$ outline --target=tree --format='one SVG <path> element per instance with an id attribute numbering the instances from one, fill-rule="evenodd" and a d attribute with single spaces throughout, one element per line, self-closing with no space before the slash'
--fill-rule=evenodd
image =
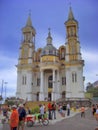
<path id="1" fill-rule="evenodd" d="M 93 94 L 93 97 L 98 97 L 98 88 L 93 88 L 95 87 L 88 89 L 89 90 L 86 92 L 91 93 Z"/>
<path id="2" fill-rule="evenodd" d="M 93 88 L 93 84 L 89 82 L 88 81 L 86 88 L 87 93 L 89 90 Z"/>

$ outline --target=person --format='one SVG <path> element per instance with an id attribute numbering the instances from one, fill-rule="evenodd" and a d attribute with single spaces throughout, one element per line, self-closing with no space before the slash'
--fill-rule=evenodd
<path id="1" fill-rule="evenodd" d="M 92 115 L 94 116 L 96 112 L 96 107 L 94 103 L 92 106 Z"/>
<path id="2" fill-rule="evenodd" d="M 54 119 L 56 119 L 56 104 L 57 103 L 53 102 L 52 107 L 52 112 L 51 110 L 52 118 L 53 120 L 53 116 L 54 114 Z"/>
<path id="3" fill-rule="evenodd" d="M 13 130 L 17 130 L 18 125 L 19 121 L 19 115 L 17 110 L 17 106 L 15 105 L 13 105 L 12 108 L 12 112 L 10 118 L 10 129 Z"/>
<path id="4" fill-rule="evenodd" d="M 62 107 L 63 112 L 64 116 L 63 114 L 64 117 L 66 113 L 66 104 L 64 103 Z"/>
<path id="5" fill-rule="evenodd" d="M 46 113 L 46 105 L 44 103 L 43 107 L 44 109 L 44 113 Z"/>
<path id="6" fill-rule="evenodd" d="M 51 114 L 52 106 L 50 101 L 48 104 L 48 117 L 51 121 L 52 117 Z"/>
<path id="7" fill-rule="evenodd" d="M 68 102 L 67 107 L 67 116 L 71 115 L 70 114 L 70 106 Z"/>
<path id="8" fill-rule="evenodd" d="M 84 117 L 85 117 L 85 107 L 83 105 L 81 108 L 81 118 Z"/>
<path id="9" fill-rule="evenodd" d="M 98 104 L 97 106 L 95 116 L 97 122 L 98 124 Z"/>
<path id="10" fill-rule="evenodd" d="M 41 119 L 39 118 L 43 119 L 44 117 L 44 109 L 43 105 L 40 105 L 40 109 L 38 110 L 40 110 L 40 114 L 38 118 Z"/>
<path id="11" fill-rule="evenodd" d="M 4 106 L 3 109 L 3 116 L 7 118 L 7 113 L 8 111 L 6 106 Z"/>
<path id="12" fill-rule="evenodd" d="M 18 111 L 19 115 L 19 119 L 18 130 L 20 130 L 20 126 L 22 130 L 24 130 L 25 120 L 26 114 L 26 110 L 24 108 L 23 104 L 20 104 L 19 107 Z"/>

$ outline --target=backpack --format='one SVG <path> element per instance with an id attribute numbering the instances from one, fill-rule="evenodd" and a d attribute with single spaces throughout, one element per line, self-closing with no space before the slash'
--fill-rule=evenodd
<path id="1" fill-rule="evenodd" d="M 17 112 L 19 112 L 19 121 L 23 120 L 24 117 L 25 119 L 26 113 L 25 109 L 21 109 Z"/>

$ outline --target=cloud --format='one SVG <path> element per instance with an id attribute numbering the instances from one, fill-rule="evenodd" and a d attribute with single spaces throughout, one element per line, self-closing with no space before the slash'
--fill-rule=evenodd
<path id="1" fill-rule="evenodd" d="M 3 97 L 5 94 L 5 87 L 6 89 L 6 96 L 9 96 L 14 95 L 15 96 L 16 91 L 16 87 L 17 73 L 15 65 L 16 65 L 17 61 L 17 59 L 9 57 L 5 55 L 0 54 L 0 62 L 1 60 L 0 69 L 0 87 L 1 85 L 0 89 L 0 93 L 1 95 L 2 80 L 4 81 L 3 86 Z M 4 83 L 7 82 L 7 84 Z"/>
<path id="2" fill-rule="evenodd" d="M 97 80 L 98 80 L 98 77 L 95 75 L 98 74 L 98 60 L 95 58 L 98 56 L 98 52 L 94 52 L 94 50 L 88 51 L 86 51 L 82 50 L 82 56 L 85 62 L 84 71 L 85 81 L 85 85 L 89 82 L 93 83 L 94 82 Z"/>

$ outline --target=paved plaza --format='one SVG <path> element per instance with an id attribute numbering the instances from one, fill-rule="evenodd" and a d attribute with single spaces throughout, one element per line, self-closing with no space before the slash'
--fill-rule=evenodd
<path id="1" fill-rule="evenodd" d="M 71 112 L 71 114 L 68 118 L 67 116 L 64 118 L 62 118 L 57 112 L 57 119 L 55 120 L 51 120 L 48 126 L 40 126 L 40 125 L 32 127 L 25 127 L 25 130 L 34 130 L 32 129 L 40 130 L 38 129 L 43 130 L 47 130 L 45 129 L 50 130 L 96 130 L 94 129 L 98 127 L 98 126 L 97 122 L 93 116 L 92 117 L 91 111 L 89 108 L 86 112 L 86 114 L 85 118 L 81 118 L 80 113 L 81 112 Z M 0 129 L 1 130 L 10 130 L 9 126 L 7 125 L 9 124 L 4 124 Z"/>

